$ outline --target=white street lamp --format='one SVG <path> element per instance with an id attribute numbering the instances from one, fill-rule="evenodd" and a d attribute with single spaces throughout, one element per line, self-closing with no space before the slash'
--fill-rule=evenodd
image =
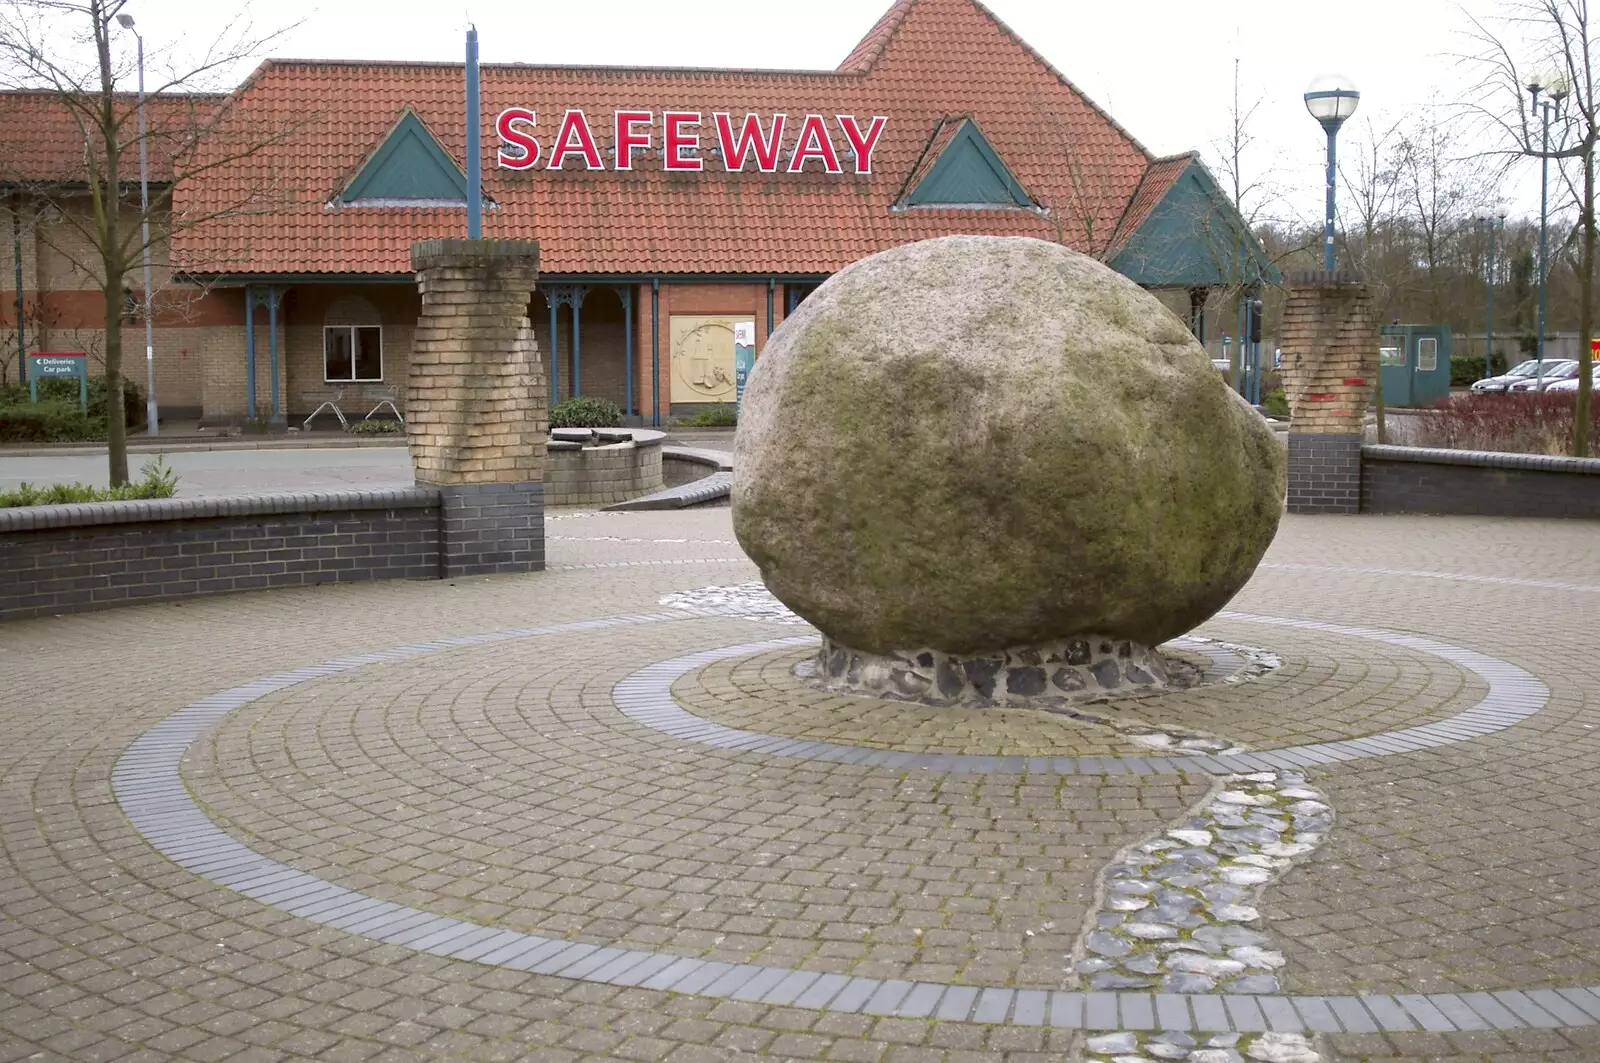
<path id="1" fill-rule="evenodd" d="M 1344 121 L 1353 115 L 1358 105 L 1360 94 L 1350 79 L 1337 75 L 1325 75 L 1315 79 L 1304 94 L 1304 100 L 1308 111 L 1323 127 L 1327 134 L 1326 201 L 1324 235 L 1324 270 L 1330 273 L 1335 269 L 1334 246 L 1334 233 L 1337 132 Z"/>
<path id="2" fill-rule="evenodd" d="M 155 379 L 152 311 L 152 274 L 150 256 L 148 168 L 148 137 L 145 102 L 143 43 L 142 36 L 136 31 L 133 16 L 121 12 L 116 19 L 122 27 L 133 32 L 137 42 L 138 56 L 138 106 L 141 206 L 141 227 L 143 250 L 143 268 L 145 344 L 147 367 L 147 434 L 152 437 L 158 436 L 158 414 L 155 393 Z"/>

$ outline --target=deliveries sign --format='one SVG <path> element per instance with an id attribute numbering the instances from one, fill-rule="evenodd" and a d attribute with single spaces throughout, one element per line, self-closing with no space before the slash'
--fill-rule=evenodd
<path id="1" fill-rule="evenodd" d="M 535 111 L 514 106 L 499 113 L 495 127 L 501 142 L 497 155 L 499 167 L 515 170 L 561 169 L 569 157 L 579 159 L 587 170 L 632 170 L 635 153 L 654 149 L 658 136 L 664 171 L 702 171 L 711 162 L 700 154 L 701 140 L 708 126 L 713 130 L 722 171 L 740 172 L 752 164 L 760 173 L 801 172 L 808 161 L 816 160 L 827 174 L 844 174 L 840 148 L 849 156 L 856 174 L 872 174 L 872 156 L 888 120 L 878 115 L 864 121 L 852 115 L 835 115 L 831 124 L 820 114 L 808 114 L 793 122 L 782 112 L 765 117 L 750 113 L 736 121 L 731 114 L 671 111 L 618 110 L 611 117 L 614 149 L 608 166 L 583 110 L 568 109 L 561 119 L 547 155 L 533 130 L 539 125 Z"/>

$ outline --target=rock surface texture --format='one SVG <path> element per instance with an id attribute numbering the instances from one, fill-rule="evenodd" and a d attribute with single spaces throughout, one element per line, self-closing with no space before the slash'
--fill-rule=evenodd
<path id="1" fill-rule="evenodd" d="M 1050 243 L 1022 238 L 952 237 L 902 246 L 857 262 L 825 283 L 773 334 L 749 378 L 737 431 L 733 515 L 736 534 L 774 595 L 840 645 L 876 655 L 925 647 L 956 655 L 979 655 L 1092 635 L 1153 646 L 1198 625 L 1223 606 L 1247 580 L 1276 532 L 1284 491 L 1284 457 L 1267 424 L 1226 387 L 1186 328 L 1151 295 L 1097 261 Z"/>

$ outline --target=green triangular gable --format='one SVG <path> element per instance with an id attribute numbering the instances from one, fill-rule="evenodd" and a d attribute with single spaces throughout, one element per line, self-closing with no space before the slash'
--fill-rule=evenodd
<path id="1" fill-rule="evenodd" d="M 341 197 L 344 202 L 425 200 L 430 201 L 465 202 L 467 195 L 465 175 L 413 111 L 408 109 L 375 152 L 367 160 L 346 187 Z"/>
<path id="2" fill-rule="evenodd" d="M 1228 197 L 1220 190 L 1204 165 L 1192 160 L 1134 232 L 1126 237 L 1108 265 L 1143 286 L 1153 288 L 1252 286 L 1262 283 L 1280 283 L 1282 274 L 1270 263 L 1260 243 Z"/>
<path id="3" fill-rule="evenodd" d="M 1032 208 L 1034 203 L 971 119 L 966 119 L 905 200 L 907 206 L 976 205 Z"/>

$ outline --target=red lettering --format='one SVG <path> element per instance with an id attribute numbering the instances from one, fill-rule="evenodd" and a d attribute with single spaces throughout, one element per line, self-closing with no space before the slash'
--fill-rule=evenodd
<path id="1" fill-rule="evenodd" d="M 772 173 L 777 171 L 779 149 L 786 122 L 786 114 L 774 114 L 771 131 L 763 137 L 758 115 L 747 113 L 737 137 L 733 134 L 731 116 L 726 113 L 715 113 L 715 118 L 720 150 L 726 171 L 739 171 L 743 169 L 747 154 L 753 149 L 759 170 L 764 173 Z"/>
<path id="2" fill-rule="evenodd" d="M 635 147 L 650 148 L 652 138 L 648 130 L 642 133 L 635 132 L 635 125 L 652 123 L 653 119 L 652 111 L 616 111 L 614 118 L 615 140 L 615 169 L 621 171 L 632 170 L 632 154 Z"/>
<path id="3" fill-rule="evenodd" d="M 604 164 L 586 119 L 581 110 L 572 109 L 565 112 L 546 169 L 561 169 L 568 154 L 578 155 L 583 158 L 588 170 L 604 169 Z"/>
<path id="4" fill-rule="evenodd" d="M 697 171 L 703 169 L 703 161 L 698 152 L 699 140 L 698 129 L 688 132 L 684 131 L 684 126 L 698 126 L 701 120 L 700 112 L 678 112 L 668 111 L 663 114 L 664 133 L 663 137 L 664 159 L 664 169 L 670 171 Z M 682 154 L 689 149 L 694 149 L 695 155 Z"/>
<path id="5" fill-rule="evenodd" d="M 855 116 L 837 115 L 836 118 L 849 143 L 855 158 L 855 173 L 860 174 L 872 174 L 871 158 L 876 145 L 886 125 L 887 120 L 886 116 L 873 116 L 866 132 L 862 133 Z"/>
<path id="6" fill-rule="evenodd" d="M 518 128 L 518 124 L 536 125 L 536 115 L 534 111 L 518 107 L 512 107 L 501 111 L 496 120 L 496 132 L 503 142 L 496 155 L 499 167 L 515 170 L 526 170 L 536 165 L 540 157 L 541 149 L 536 139 L 530 134 Z M 519 153 L 512 154 L 507 148 L 520 149 Z"/>
<path id="7" fill-rule="evenodd" d="M 828 173 L 837 174 L 842 172 L 838 159 L 830 139 L 823 117 L 815 114 L 805 115 L 788 170 L 790 172 L 800 172 L 807 160 L 814 157 L 822 160 Z"/>

